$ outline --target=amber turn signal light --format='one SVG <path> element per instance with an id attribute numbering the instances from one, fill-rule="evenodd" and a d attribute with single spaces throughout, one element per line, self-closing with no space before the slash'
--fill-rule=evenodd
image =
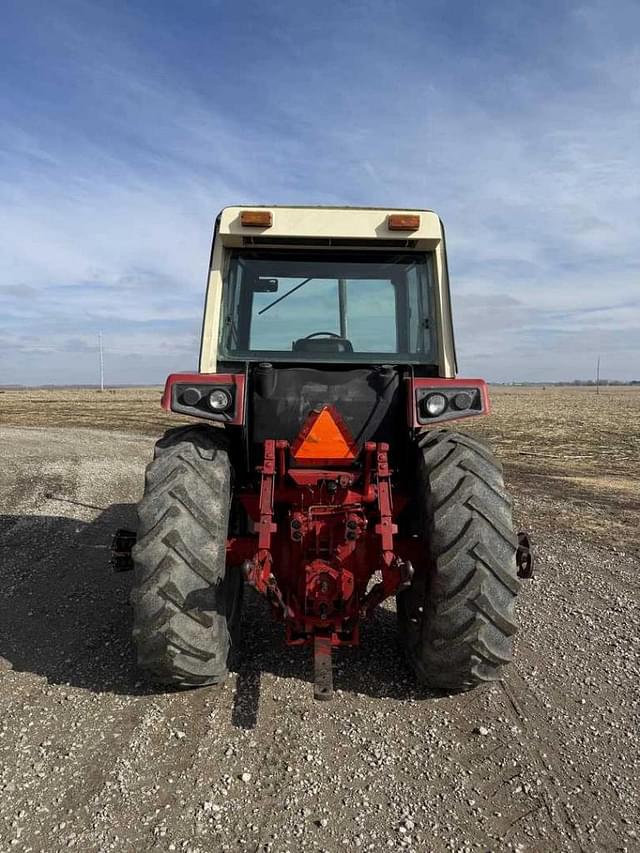
<path id="1" fill-rule="evenodd" d="M 241 226 L 264 227 L 271 227 L 272 223 L 272 213 L 269 211 L 255 211 L 243 210 L 240 215 Z"/>
<path id="2" fill-rule="evenodd" d="M 402 231 L 412 231 L 417 230 L 420 226 L 420 216 L 413 214 L 392 214 L 388 216 L 388 226 L 389 230 Z"/>

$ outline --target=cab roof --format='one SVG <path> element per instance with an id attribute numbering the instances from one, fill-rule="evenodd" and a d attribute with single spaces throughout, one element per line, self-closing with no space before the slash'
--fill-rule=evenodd
<path id="1" fill-rule="evenodd" d="M 269 241 L 287 238 L 328 238 L 358 240 L 414 240 L 417 248 L 433 248 L 443 237 L 442 223 L 436 213 L 428 210 L 350 207 L 288 206 L 242 205 L 225 207 L 218 216 L 217 233 L 225 245 L 240 245 L 247 242 L 246 238 L 259 237 Z M 242 215 L 253 211 L 264 215 L 244 218 L 250 220 L 263 219 L 265 224 L 244 224 Z M 404 224 L 408 227 L 393 227 L 397 223 Z"/>

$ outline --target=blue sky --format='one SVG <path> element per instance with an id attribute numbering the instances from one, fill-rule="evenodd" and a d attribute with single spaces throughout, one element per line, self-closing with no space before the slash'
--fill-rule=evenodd
<path id="1" fill-rule="evenodd" d="M 497 380 L 554 380 L 592 376 L 598 352 L 606 377 L 640 378 L 640 5 L 636 2 L 401 2 L 392 0 L 243 2 L 136 0 L 128 2 L 4 0 L 0 44 L 0 383 L 79 383 L 97 380 L 97 331 L 104 331 L 107 382 L 159 382 L 170 370 L 195 368 L 212 224 L 220 207 L 234 203 L 355 204 L 436 209 L 446 224 L 461 372 Z"/>

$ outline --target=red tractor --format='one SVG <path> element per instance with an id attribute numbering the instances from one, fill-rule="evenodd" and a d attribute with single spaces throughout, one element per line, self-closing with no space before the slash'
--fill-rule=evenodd
<path id="1" fill-rule="evenodd" d="M 199 372 L 169 375 L 161 405 L 167 410 L 202 421 L 169 430 L 159 442 L 147 471 L 135 547 L 134 636 L 140 666 L 156 681 L 181 686 L 198 686 L 223 681 L 238 643 L 243 584 L 247 583 L 268 599 L 274 615 L 284 623 L 287 644 L 313 646 L 316 698 L 332 696 L 331 648 L 358 645 L 361 622 L 386 598 L 396 596 L 400 641 L 419 681 L 433 688 L 460 690 L 497 678 L 511 658 L 519 566 L 528 556 L 512 529 L 511 506 L 499 465 L 484 443 L 451 429 L 452 422 L 489 413 L 487 388 L 484 380 L 454 378 L 456 370 L 444 233 L 439 216 L 427 211 L 302 207 L 228 207 L 217 218 L 209 273 Z"/>

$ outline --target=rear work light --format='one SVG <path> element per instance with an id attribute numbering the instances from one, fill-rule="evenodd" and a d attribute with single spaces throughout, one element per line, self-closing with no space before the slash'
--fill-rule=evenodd
<path id="1" fill-rule="evenodd" d="M 436 417 L 442 414 L 447 407 L 448 403 L 447 397 L 445 395 L 438 393 L 433 393 L 425 397 L 421 402 L 421 408 L 425 416 Z"/>
<path id="2" fill-rule="evenodd" d="M 225 411 L 231 407 L 232 403 L 232 397 L 228 390 L 217 388 L 210 392 L 208 398 L 208 404 L 211 409 L 217 412 Z"/>
<path id="3" fill-rule="evenodd" d="M 244 395 L 245 379 L 243 374 L 205 374 L 184 373 L 170 375 L 167 380 L 161 405 L 165 410 L 218 422 L 232 424 L 242 424 L 244 420 Z"/>
<path id="4" fill-rule="evenodd" d="M 487 414 L 491 411 L 486 383 L 479 379 L 416 378 L 408 380 L 408 418 L 411 426 L 418 428 L 445 421 Z"/>
<path id="5" fill-rule="evenodd" d="M 259 210 L 253 211 L 245 210 L 240 213 L 241 225 L 245 227 L 258 227 L 267 228 L 272 226 L 272 213 L 269 211 L 263 211 Z"/>
<path id="6" fill-rule="evenodd" d="M 420 226 L 420 216 L 415 214 L 390 214 L 387 221 L 389 230 L 398 231 L 416 231 Z"/>
<path id="7" fill-rule="evenodd" d="M 471 408 L 473 401 L 473 392 L 466 391 L 462 391 L 453 395 L 452 401 L 451 401 L 454 408 L 459 411 L 464 411 Z"/>

